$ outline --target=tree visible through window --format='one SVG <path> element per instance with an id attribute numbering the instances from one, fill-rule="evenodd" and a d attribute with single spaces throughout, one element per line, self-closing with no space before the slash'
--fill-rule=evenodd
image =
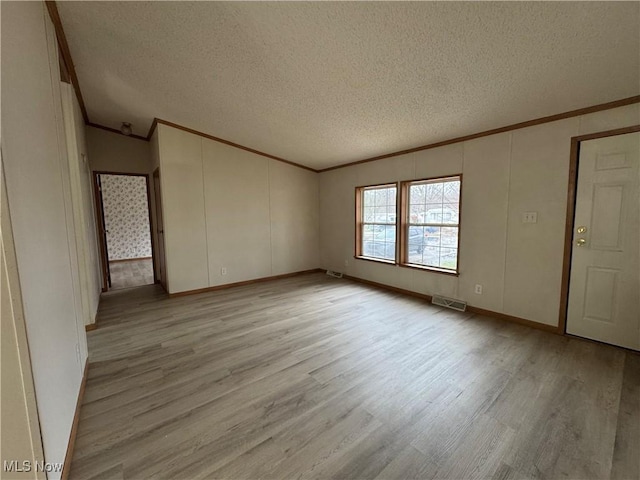
<path id="1" fill-rule="evenodd" d="M 358 228 L 358 251 L 356 255 L 371 258 L 395 261 L 396 255 L 397 185 L 394 184 L 370 187 L 363 187 L 358 190 L 358 194 L 360 206 Z"/>
<path id="2" fill-rule="evenodd" d="M 404 240 L 406 247 L 403 262 L 407 264 L 456 271 L 458 266 L 459 224 L 461 176 L 420 181 L 406 182 L 403 186 L 406 190 L 407 207 L 403 213 L 406 217 L 404 236 Z"/>

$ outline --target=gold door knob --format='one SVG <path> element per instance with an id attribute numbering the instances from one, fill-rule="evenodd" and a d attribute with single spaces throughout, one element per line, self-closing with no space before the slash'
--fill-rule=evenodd
<path id="1" fill-rule="evenodd" d="M 578 247 L 579 246 L 584 246 L 586 244 L 586 240 L 583 238 L 579 238 L 581 239 L 578 239 L 576 243 Z"/>
<path id="2" fill-rule="evenodd" d="M 582 234 L 586 232 L 587 231 L 587 227 L 585 226 L 581 226 L 577 228 L 577 233 Z"/>

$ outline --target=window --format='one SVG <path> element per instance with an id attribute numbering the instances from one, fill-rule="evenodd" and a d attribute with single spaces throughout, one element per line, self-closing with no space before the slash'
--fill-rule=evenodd
<path id="1" fill-rule="evenodd" d="M 356 256 L 396 263 L 396 248 L 397 198 L 397 184 L 387 184 L 378 186 L 362 187 L 356 188 Z"/>
<path id="2" fill-rule="evenodd" d="M 461 176 L 406 182 L 402 183 L 402 196 L 404 200 L 402 208 L 402 247 L 401 263 L 405 265 L 433 269 L 457 274 L 458 262 L 459 238 L 459 224 Z"/>
<path id="3" fill-rule="evenodd" d="M 356 257 L 358 258 L 451 274 L 458 274 L 460 198 L 462 175 L 402 182 L 399 190 L 396 184 L 388 184 L 356 188 Z"/>

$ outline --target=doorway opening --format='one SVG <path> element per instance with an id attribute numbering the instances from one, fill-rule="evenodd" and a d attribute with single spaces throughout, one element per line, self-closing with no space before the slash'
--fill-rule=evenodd
<path id="1" fill-rule="evenodd" d="M 560 328 L 564 333 L 640 351 L 640 125 L 626 128 L 572 138 L 569 188 L 560 319 Z"/>
<path id="2" fill-rule="evenodd" d="M 152 236 L 149 177 L 144 174 L 132 174 L 112 172 L 93 172 L 96 192 L 96 201 L 99 218 L 98 226 L 100 235 L 103 273 L 103 291 L 135 287 L 152 284 L 156 282 Z"/>

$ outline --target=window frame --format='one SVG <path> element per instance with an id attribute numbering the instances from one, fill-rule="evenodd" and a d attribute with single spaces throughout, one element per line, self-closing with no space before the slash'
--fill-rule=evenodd
<path id="1" fill-rule="evenodd" d="M 400 206 L 399 225 L 396 227 L 399 232 L 399 260 L 398 265 L 403 267 L 429 271 L 446 275 L 459 276 L 460 268 L 460 247 L 462 208 L 463 174 L 457 174 L 425 178 L 400 182 Z M 412 185 L 424 183 L 443 183 L 448 180 L 458 179 L 460 183 L 460 193 L 458 201 L 458 220 L 456 224 L 440 224 L 436 226 L 456 227 L 458 231 L 456 250 L 456 270 L 439 267 L 416 264 L 409 262 L 409 253 L 408 248 L 409 236 L 408 234 L 410 226 L 415 226 L 409 222 L 410 210 L 409 188 Z"/>
<path id="2" fill-rule="evenodd" d="M 399 231 L 399 221 L 401 210 L 399 199 L 400 187 L 399 182 L 386 182 L 380 184 L 359 186 L 355 188 L 355 253 L 354 258 L 358 259 L 392 265 L 398 265 L 399 253 L 399 242 L 400 238 Z M 362 255 L 362 246 L 363 230 L 365 223 L 363 220 L 363 197 L 365 191 L 392 187 L 396 189 L 396 219 L 394 225 L 396 233 L 394 259 L 392 260 Z M 385 225 L 392 225 L 390 224 L 382 224 Z"/>

